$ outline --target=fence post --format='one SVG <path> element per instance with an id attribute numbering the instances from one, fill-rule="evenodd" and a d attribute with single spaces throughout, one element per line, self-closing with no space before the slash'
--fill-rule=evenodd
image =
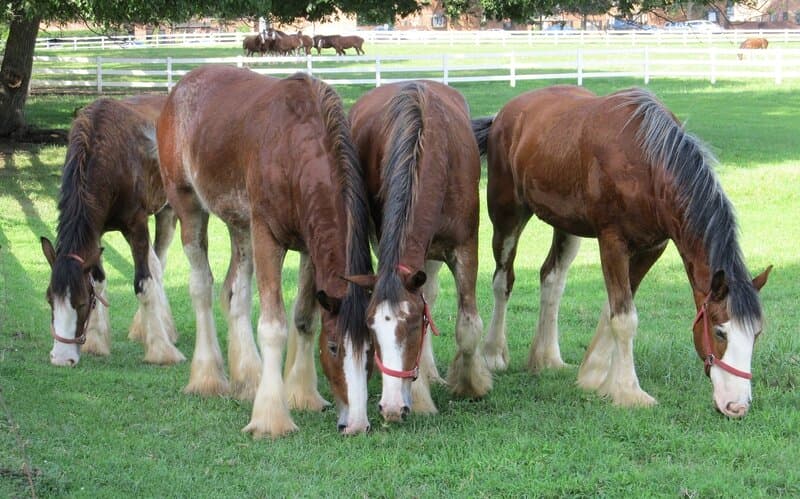
<path id="1" fill-rule="evenodd" d="M 443 74 L 443 83 L 447 85 L 448 83 L 449 76 L 448 59 L 449 59 L 447 54 L 443 54 L 442 58 Z"/>
<path id="2" fill-rule="evenodd" d="M 775 64 L 775 84 L 782 84 L 782 51 L 779 46 L 776 51 Z"/>
<path id="3" fill-rule="evenodd" d="M 311 54 L 310 53 L 306 55 L 307 62 L 306 66 L 307 68 L 307 72 L 309 75 L 313 75 L 312 58 Z"/>
<path id="4" fill-rule="evenodd" d="M 98 93 L 102 93 L 102 57 L 98 55 L 96 62 L 96 71 L 97 91 Z"/>
<path id="5" fill-rule="evenodd" d="M 577 50 L 577 85 L 582 87 L 583 81 L 583 51 L 580 46 Z"/>
<path id="6" fill-rule="evenodd" d="M 378 87 L 381 85 L 381 63 L 380 56 L 376 56 L 375 65 L 375 86 Z"/>
<path id="7" fill-rule="evenodd" d="M 101 49 L 105 49 L 105 36 L 101 36 L 100 40 L 101 44 Z"/>
<path id="8" fill-rule="evenodd" d="M 516 87 L 516 65 L 515 52 L 512 52 L 510 56 L 510 85 L 512 88 Z"/>
<path id="9" fill-rule="evenodd" d="M 644 85 L 648 85 L 650 80 L 649 67 L 649 49 L 646 45 L 644 48 Z"/>
<path id="10" fill-rule="evenodd" d="M 172 57 L 167 57 L 167 87 L 168 91 L 170 91 L 173 85 L 173 80 L 172 61 Z"/>
<path id="11" fill-rule="evenodd" d="M 243 57 L 242 55 L 238 55 L 236 59 L 236 64 L 238 68 L 242 68 L 243 66 Z"/>

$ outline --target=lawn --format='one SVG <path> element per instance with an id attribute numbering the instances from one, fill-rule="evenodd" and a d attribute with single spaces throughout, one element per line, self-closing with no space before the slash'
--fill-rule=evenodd
<path id="1" fill-rule="evenodd" d="M 336 432 L 334 412 L 292 414 L 301 431 L 282 439 L 254 441 L 240 430 L 249 420 L 251 404 L 225 398 L 204 398 L 182 394 L 190 363 L 161 368 L 142 363 L 142 346 L 125 339 L 135 308 L 130 251 L 118 233 L 104 237 L 113 333 L 112 354 L 106 358 L 84 356 L 74 370 L 50 366 L 49 308 L 44 298 L 50 271 L 38 245 L 40 235 L 55 236 L 56 202 L 65 148 L 50 146 L 1 151 L 0 181 L 0 496 L 143 497 L 360 496 L 364 497 L 499 496 L 800 496 L 800 396 L 800 345 L 797 304 L 800 288 L 800 190 L 800 167 L 796 133 L 800 126 L 800 83 L 670 81 L 652 83 L 649 88 L 720 157 L 719 179 L 738 212 L 742 250 L 753 275 L 772 263 L 776 267 L 762 295 L 767 326 L 754 354 L 754 404 L 745 420 L 726 420 L 711 408 L 711 387 L 691 344 L 690 325 L 695 313 L 685 272 L 672 244 L 644 281 L 637 296 L 640 329 L 635 345 L 636 367 L 642 387 L 660 401 L 651 409 L 621 409 L 574 386 L 578 365 L 592 336 L 605 294 L 595 241 L 586 240 L 571 270 L 561 310 L 562 354 L 571 367 L 534 376 L 525 370 L 527 352 L 538 315 L 538 269 L 549 247 L 551 231 L 537 220 L 527 226 L 517 258 L 517 281 L 507 314 L 511 367 L 495 376 L 494 390 L 480 401 L 453 399 L 442 386 L 432 389 L 439 415 L 410 417 L 404 424 L 382 427 L 376 407 L 381 381 L 375 376 L 370 385 L 371 433 L 346 439 Z M 177 346 L 190 358 L 194 342 L 194 316 L 187 292 L 188 267 L 177 237 L 170 250 L 165 282 L 181 338 Z M 434 340 L 439 370 L 445 372 L 454 354 L 455 289 L 446 269 L 441 275 L 442 290 L 432 313 L 443 335 Z M 71 111 L 94 96 L 33 96 L 27 117 L 38 126 L 68 128 Z M 493 114 L 511 97 L 545 82 L 529 82 L 512 89 L 506 84 L 460 84 L 475 116 Z M 482 211 L 478 305 L 486 326 L 492 313 L 491 223 Z M 227 266 L 229 241 L 222 225 L 212 218 L 209 252 L 217 291 Z M 588 81 L 587 87 L 601 94 L 641 82 L 617 79 Z M 293 300 L 297 257 L 289 256 L 284 279 L 287 305 Z M 337 87 L 348 108 L 369 87 Z M 226 327 L 216 304 L 217 326 L 225 348 Z M 320 392 L 331 400 L 326 380 L 319 374 Z"/>

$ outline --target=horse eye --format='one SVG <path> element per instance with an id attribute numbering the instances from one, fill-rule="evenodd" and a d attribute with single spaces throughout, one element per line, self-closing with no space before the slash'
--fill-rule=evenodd
<path id="1" fill-rule="evenodd" d="M 714 329 L 714 333 L 717 339 L 721 341 L 727 341 L 727 333 L 719 327 L 715 327 Z"/>
<path id="2" fill-rule="evenodd" d="M 338 354 L 338 345 L 337 343 L 332 341 L 328 341 L 327 345 L 329 351 L 332 356 L 336 357 Z"/>

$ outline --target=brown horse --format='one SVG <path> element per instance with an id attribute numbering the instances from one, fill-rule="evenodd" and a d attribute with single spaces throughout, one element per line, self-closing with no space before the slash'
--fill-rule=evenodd
<path id="1" fill-rule="evenodd" d="M 191 268 L 189 285 L 197 320 L 196 345 L 187 392 L 209 395 L 230 392 L 241 398 L 254 399 L 251 422 L 243 429 L 257 436 L 277 436 L 296 430 L 288 408 L 320 410 L 327 404 L 318 393 L 313 354 L 313 328 L 317 298 L 322 306 L 321 354 L 339 409 L 339 427 L 347 432 L 367 431 L 368 423 L 348 411 L 348 402 L 361 396 L 364 387 L 344 386 L 344 376 L 336 367 L 362 372 L 361 382 L 365 387 L 369 340 L 364 318 L 368 298 L 364 290 L 343 280 L 341 276 L 371 272 L 366 194 L 357 157 L 339 97 L 327 84 L 301 73 L 281 80 L 246 70 L 220 66 L 205 66 L 187 73 L 172 91 L 158 123 L 158 143 L 167 196 L 180 221 L 183 246 Z M 211 308 L 212 277 L 207 256 L 207 225 L 210 211 L 227 223 L 233 252 L 222 292 L 222 303 L 228 319 L 230 388 L 225 376 Z M 287 356 L 286 382 L 281 374 L 281 357 L 288 329 L 281 289 L 281 270 L 287 249 L 301 251 L 300 285 L 293 313 L 298 342 Z M 260 316 L 257 330 L 261 356 L 256 351 L 250 318 L 253 263 L 260 297 Z"/>
<path id="2" fill-rule="evenodd" d="M 264 34 L 263 32 L 256 35 L 246 36 L 243 40 L 243 49 L 248 57 L 256 53 L 263 55 L 267 51 L 268 45 L 265 32 Z"/>
<path id="3" fill-rule="evenodd" d="M 505 312 L 514 281 L 513 264 L 521 231 L 533 213 L 553 227 L 552 247 L 542 267 L 539 323 L 528 361 L 530 370 L 563 366 L 558 343 L 557 316 L 568 268 L 575 256 L 582 236 L 597 238 L 608 297 L 600 317 L 597 332 L 583 360 L 578 377 L 579 386 L 596 391 L 623 406 L 650 406 L 656 401 L 640 388 L 633 361 L 633 341 L 639 320 L 633 298 L 642 279 L 672 239 L 682 257 L 698 311 L 693 328 L 696 351 L 704 360 L 712 382 L 714 403 L 721 412 L 734 418 L 746 414 L 751 398 L 750 368 L 754 342 L 762 327 L 762 313 L 758 293 L 767 280 L 769 269 L 751 281 L 742 258 L 733 210 L 713 172 L 714 158 L 696 138 L 685 132 L 673 114 L 644 89 L 628 89 L 601 98 L 580 87 L 558 86 L 521 94 L 507 103 L 496 117 L 488 137 L 488 206 L 494 229 L 493 245 L 496 267 L 493 282 L 495 305 L 484 351 L 491 368 L 502 369 L 508 364 L 508 351 L 505 338 Z"/>
<path id="4" fill-rule="evenodd" d="M 353 281 L 374 289 L 367 313 L 367 322 L 375 339 L 375 363 L 382 372 L 383 386 L 379 409 L 386 422 L 403 419 L 412 407 L 415 412 L 436 413 L 428 385 L 430 380 L 439 380 L 427 331 L 430 319 L 429 308 L 438 291 L 437 272 L 445 261 L 455 278 L 459 298 L 455 334 L 459 349 L 448 372 L 448 384 L 456 395 L 480 398 L 492 388 L 491 374 L 478 350 L 482 328 L 475 297 L 478 245 L 480 156 L 472 129 L 467 105 L 462 95 L 450 87 L 430 80 L 385 85 L 368 92 L 353 107 L 350 113 L 353 134 L 365 172 L 374 224 L 377 234 L 378 276 L 352 276 Z"/>
<path id="5" fill-rule="evenodd" d="M 339 52 L 335 48 L 335 43 L 338 38 L 340 38 L 340 35 L 315 35 L 313 38 L 313 45 L 317 50 L 317 54 L 320 55 L 322 49 L 327 48 L 334 48 L 338 56 Z"/>
<path id="6" fill-rule="evenodd" d="M 768 40 L 764 38 L 747 38 L 740 44 L 739 49 L 767 49 L 769 44 Z M 744 54 L 740 52 L 737 54 L 739 60 L 742 60 Z"/>
<path id="7" fill-rule="evenodd" d="M 110 327 L 105 277 L 102 265 L 100 238 L 106 231 L 121 231 L 131 248 L 135 265 L 134 289 L 140 304 L 130 332 L 129 338 L 144 341 L 145 363 L 170 364 L 184 360 L 183 355 L 172 345 L 177 336 L 162 284 L 162 270 L 175 227 L 174 215 L 166 200 L 159 171 L 154 125 L 167 96 L 137 96 L 121 101 L 101 98 L 80 111 L 72 125 L 58 202 L 59 216 L 55 249 L 47 238 L 41 237 L 42 249 L 52 271 L 47 297 L 52 309 L 51 333 L 55 342 L 49 357 L 54 365 L 76 365 L 81 351 L 101 355 L 110 354 Z M 155 252 L 150 244 L 148 218 L 153 213 L 156 219 Z"/>
<path id="8" fill-rule="evenodd" d="M 355 48 L 357 55 L 362 55 L 365 53 L 362 47 L 364 42 L 363 38 L 356 36 L 340 36 L 331 39 L 331 44 L 338 55 L 346 55 L 346 49 Z"/>

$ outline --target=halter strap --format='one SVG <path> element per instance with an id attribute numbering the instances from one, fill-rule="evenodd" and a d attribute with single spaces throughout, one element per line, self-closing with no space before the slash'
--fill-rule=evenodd
<path id="1" fill-rule="evenodd" d="M 89 305 L 90 309 L 82 326 L 81 333 L 74 338 L 65 338 L 57 334 L 53 325 L 52 318 L 50 326 L 51 335 L 55 341 L 66 344 L 74 344 L 83 345 L 86 341 L 86 331 L 92 312 L 96 307 L 97 300 L 106 307 L 110 306 L 106 299 L 96 292 L 96 282 L 91 272 L 88 273 L 89 297 Z M 86 260 L 74 253 L 70 253 L 65 256 L 74 260 L 83 266 Z"/>
<path id="2" fill-rule="evenodd" d="M 752 379 L 752 374 L 738 369 L 716 357 L 713 352 L 709 314 L 707 309 L 711 294 L 709 293 L 706 297 L 697 313 L 693 323 L 693 328 L 699 321 L 703 320 L 703 335 L 702 335 L 704 355 L 704 367 L 707 376 L 710 376 L 710 368 L 715 365 L 727 372 L 734 375 L 748 380 Z"/>
<path id="3" fill-rule="evenodd" d="M 420 337 L 420 345 L 414 367 L 410 370 L 395 370 L 387 367 L 383 364 L 376 350 L 374 353 L 374 361 L 380 371 L 385 374 L 394 377 L 404 379 L 409 378 L 413 381 L 417 379 L 419 375 L 419 365 L 424 345 L 424 340 L 429 325 L 434 335 L 439 336 L 439 331 L 434 322 L 431 313 L 430 308 L 422 292 L 419 295 L 423 304 L 423 312 L 422 325 Z M 402 272 L 411 273 L 411 269 L 403 264 L 398 264 L 397 269 Z"/>

